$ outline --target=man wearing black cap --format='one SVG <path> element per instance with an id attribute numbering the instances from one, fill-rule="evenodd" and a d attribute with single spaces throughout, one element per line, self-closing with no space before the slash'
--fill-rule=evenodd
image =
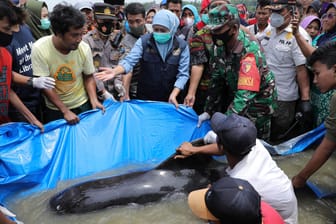
<path id="1" fill-rule="evenodd" d="M 291 182 L 285 173 L 275 163 L 267 150 L 257 138 L 257 131 L 253 123 L 247 118 L 234 114 L 227 116 L 218 112 L 213 115 L 211 122 L 211 126 L 216 135 L 214 143 L 201 146 L 193 146 L 188 142 L 181 145 L 176 151 L 181 155 L 177 155 L 176 158 L 184 158 L 196 154 L 226 155 L 229 167 L 225 170 L 231 177 L 240 178 L 249 181 L 251 185 L 255 188 L 265 202 L 269 203 L 272 207 L 278 211 L 287 224 L 297 224 L 297 202 Z"/>
<path id="2" fill-rule="evenodd" d="M 94 13 L 94 17 L 96 24 L 96 28 L 85 35 L 82 39 L 87 43 L 88 43 L 92 51 L 93 61 L 97 72 L 99 69 L 99 67 L 115 67 L 118 63 L 123 51 L 120 45 L 122 34 L 120 30 L 119 18 L 117 14 L 118 13 L 116 7 L 106 3 L 95 3 L 93 7 Z M 105 82 L 105 88 L 103 82 L 96 80 L 97 84 L 98 94 L 104 99 L 125 96 L 125 90 L 122 84 L 121 76 L 119 76 L 114 79 L 110 81 Z M 114 97 L 109 93 L 113 93 Z"/>
<path id="3" fill-rule="evenodd" d="M 205 220 L 212 221 L 211 223 L 239 224 L 284 224 L 284 222 L 280 215 L 269 205 L 266 202 L 262 201 L 258 193 L 249 182 L 241 179 L 226 176 L 215 182 L 208 188 L 192 191 L 188 197 L 188 204 L 193 213 L 200 218 Z"/>

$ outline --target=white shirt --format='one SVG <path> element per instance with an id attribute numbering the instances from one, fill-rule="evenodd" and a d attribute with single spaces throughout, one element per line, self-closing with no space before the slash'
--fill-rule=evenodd
<path id="1" fill-rule="evenodd" d="M 227 168 L 227 173 L 232 177 L 243 179 L 248 181 L 260 195 L 262 200 L 268 203 L 276 210 L 277 210 L 287 224 L 297 224 L 298 220 L 297 200 L 290 180 L 284 172 L 279 168 L 266 149 L 258 139 L 255 145 L 252 149 L 239 163 L 235 165 L 233 169 Z"/>

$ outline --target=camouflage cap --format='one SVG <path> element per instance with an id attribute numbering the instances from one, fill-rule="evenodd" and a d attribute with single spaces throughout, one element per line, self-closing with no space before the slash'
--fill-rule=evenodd
<path id="1" fill-rule="evenodd" d="M 265 8 L 270 9 L 274 11 L 279 11 L 288 6 L 289 5 L 296 5 L 296 0 L 271 0 L 270 3 L 270 5 L 266 6 L 265 7 Z"/>
<path id="2" fill-rule="evenodd" d="M 94 16 L 98 19 L 106 20 L 118 20 L 119 18 L 117 14 L 117 9 L 116 7 L 106 3 L 95 3 L 93 7 Z"/>
<path id="3" fill-rule="evenodd" d="M 222 27 L 228 23 L 230 21 L 234 20 L 238 20 L 239 22 L 239 15 L 238 10 L 234 5 L 228 4 L 222 4 L 224 5 L 220 5 L 214 8 L 208 13 L 209 17 L 208 29 L 215 30 Z"/>

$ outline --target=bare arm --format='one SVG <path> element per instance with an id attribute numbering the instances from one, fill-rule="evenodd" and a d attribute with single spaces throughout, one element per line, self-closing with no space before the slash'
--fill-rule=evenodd
<path id="1" fill-rule="evenodd" d="M 176 155 L 175 158 L 185 158 L 192 155 L 196 154 L 200 154 L 219 155 L 223 155 L 223 154 L 219 149 L 217 145 L 217 143 L 209 144 L 207 144 L 203 146 L 194 146 L 189 142 L 184 142 L 175 150 L 181 155 Z"/>
<path id="2" fill-rule="evenodd" d="M 309 77 L 306 66 L 305 65 L 301 65 L 296 67 L 297 77 L 297 81 L 299 86 L 300 92 L 301 100 L 309 100 L 310 98 L 310 88 Z"/>
<path id="3" fill-rule="evenodd" d="M 79 122 L 79 120 L 78 116 L 69 109 L 60 99 L 58 95 L 55 91 L 54 89 L 44 89 L 43 92 L 54 105 L 63 113 L 64 117 L 65 120 L 70 124 L 75 124 Z"/>
<path id="4" fill-rule="evenodd" d="M 89 97 L 90 102 L 92 106 L 92 108 L 100 108 L 104 113 L 105 109 L 104 106 L 99 102 L 96 93 L 96 83 L 94 79 L 92 74 L 90 75 L 83 75 L 84 83 L 85 88 Z"/>
<path id="5" fill-rule="evenodd" d="M 303 187 L 309 177 L 315 173 L 329 158 L 332 154 L 336 148 L 336 142 L 334 142 L 325 137 L 324 138 L 321 143 L 315 151 L 312 157 L 305 166 L 297 175 L 293 177 L 292 182 L 294 187 L 297 188 Z"/>
<path id="6" fill-rule="evenodd" d="M 306 40 L 300 33 L 300 32 L 297 31 L 294 36 L 295 36 L 297 42 L 301 50 L 305 57 L 309 57 L 315 50 L 315 48 L 309 44 Z"/>
<path id="7" fill-rule="evenodd" d="M 13 71 L 12 74 L 13 82 L 18 83 L 16 84 L 27 85 L 28 83 L 28 79 L 29 81 L 30 77 L 22 75 L 18 73 Z"/>
<path id="8" fill-rule="evenodd" d="M 129 73 L 123 76 L 122 77 L 123 86 L 124 86 L 126 91 L 126 95 L 120 98 L 123 100 L 129 100 L 130 98 L 130 93 L 129 95 L 130 88 L 132 77 L 132 72 Z"/>
<path id="9" fill-rule="evenodd" d="M 10 90 L 9 99 L 11 104 L 26 118 L 29 123 L 35 125 L 41 129 L 41 132 L 45 131 L 44 130 L 43 124 L 40 122 L 22 102 L 17 95 L 11 88 Z"/>
<path id="10" fill-rule="evenodd" d="M 194 105 L 195 101 L 195 97 L 197 89 L 198 86 L 203 73 L 204 67 L 204 65 L 202 64 L 200 65 L 194 65 L 191 67 L 191 71 L 190 82 L 187 95 L 184 100 L 184 104 L 191 107 Z"/>

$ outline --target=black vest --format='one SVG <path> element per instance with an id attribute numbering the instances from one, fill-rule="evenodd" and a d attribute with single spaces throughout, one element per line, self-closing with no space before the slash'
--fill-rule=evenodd
<path id="1" fill-rule="evenodd" d="M 187 43 L 183 40 L 174 36 L 172 49 L 168 53 L 166 57 L 165 61 L 163 61 L 157 48 L 152 34 L 146 34 L 141 37 L 142 42 L 143 52 L 142 59 L 140 60 L 141 66 L 141 71 L 138 78 L 137 98 L 140 99 L 146 100 L 163 101 L 167 102 L 169 98 L 170 93 L 172 92 L 178 71 L 179 63 L 181 54 L 186 47 Z"/>

